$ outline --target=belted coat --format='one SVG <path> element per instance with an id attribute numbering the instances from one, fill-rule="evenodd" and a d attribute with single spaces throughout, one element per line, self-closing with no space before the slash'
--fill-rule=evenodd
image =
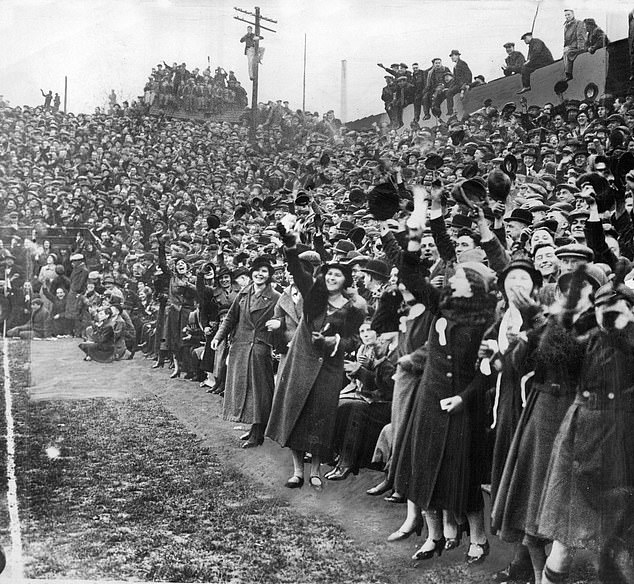
<path id="1" fill-rule="evenodd" d="M 269 284 L 257 295 L 254 286 L 250 284 L 239 292 L 222 322 L 216 335 L 215 340 L 222 341 L 232 334 L 231 346 L 228 353 L 227 372 L 223 410 L 223 418 L 227 420 L 253 424 L 264 424 L 268 421 L 274 389 L 274 374 L 273 370 L 271 333 L 266 330 L 265 323 L 272 318 L 275 305 L 280 295 Z"/>

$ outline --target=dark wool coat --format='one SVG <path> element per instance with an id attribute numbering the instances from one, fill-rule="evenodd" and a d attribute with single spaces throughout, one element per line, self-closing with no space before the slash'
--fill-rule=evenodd
<path id="1" fill-rule="evenodd" d="M 297 450 L 309 452 L 325 460 L 330 454 L 339 396 L 344 380 L 343 362 L 345 353 L 355 349 L 359 343 L 358 330 L 366 315 L 349 300 L 343 307 L 331 313 L 324 312 L 309 323 L 303 314 L 291 344 L 286 359 L 279 373 L 271 414 L 266 434 L 281 445 Z M 287 250 L 289 272 L 293 275 L 295 283 L 305 299 L 313 285 L 312 276 L 304 271 L 298 259 L 296 250 Z M 336 353 L 332 355 L 332 349 L 313 345 L 311 332 L 323 330 L 328 325 L 327 336 L 340 335 L 341 339 Z"/>
<path id="2" fill-rule="evenodd" d="M 513 354 L 513 345 L 510 345 L 505 353 L 499 357 L 501 364 L 501 371 L 487 377 L 487 383 L 492 394 L 494 426 L 493 430 L 494 436 L 490 479 L 492 500 L 495 498 L 512 440 L 518 425 L 523 410 L 525 397 L 522 392 L 521 380 L 523 376 L 530 371 L 525 360 L 520 359 L 517 354 Z M 498 340 L 498 336 L 503 315 L 484 335 L 484 339 Z"/>
<path id="3" fill-rule="evenodd" d="M 281 320 L 281 326 L 276 333 L 276 349 L 285 356 L 288 352 L 288 347 L 294 336 L 302 316 L 302 311 L 303 303 L 301 299 L 295 304 L 291 296 L 291 290 L 289 286 L 282 294 L 278 300 L 274 310 L 274 314 L 273 318 Z"/>
<path id="4" fill-rule="evenodd" d="M 576 336 L 552 318 L 546 325 L 542 324 L 530 330 L 525 340 L 521 340 L 513 351 L 512 360 L 529 361 L 534 368 L 532 388 L 511 445 L 492 510 L 492 531 L 506 541 L 515 542 L 525 541 L 525 536 L 536 537 L 538 511 L 553 445 L 562 421 L 573 400 L 582 366 L 585 347 L 585 340 Z M 580 332 L 597 324 L 591 311 L 578 320 L 575 330 Z"/>
<path id="5" fill-rule="evenodd" d="M 485 427 L 486 419 L 482 396 L 482 379 L 476 372 L 477 355 L 481 339 L 490 322 L 475 324 L 468 321 L 465 314 L 448 312 L 439 307 L 440 293 L 427 284 L 425 305 L 438 317 L 431 328 L 428 343 L 428 354 L 399 456 L 396 473 L 396 490 L 423 508 L 448 509 L 458 513 L 480 509 L 483 503 L 479 488 L 486 472 L 478 466 L 480 460 L 485 459 L 486 445 Z M 451 414 L 440 409 L 440 400 L 457 395 L 463 398 L 465 407 Z"/>
<path id="6" fill-rule="evenodd" d="M 539 512 L 538 531 L 546 539 L 559 541 L 568 546 L 600 551 L 631 505 L 634 489 L 634 374 L 634 325 L 630 323 L 623 331 L 606 332 L 595 328 L 588 342 L 576 397 L 566 414 L 554 444 Z"/>
<path id="7" fill-rule="evenodd" d="M 164 242 L 159 243 L 159 265 L 164 275 L 170 278 L 167 290 L 167 297 L 162 337 L 166 341 L 161 345 L 161 349 L 177 352 L 182 348 L 183 329 L 187 326 L 190 313 L 193 309 L 197 294 L 196 287 L 189 275 L 181 276 L 170 270 L 166 259 Z"/>
<path id="8" fill-rule="evenodd" d="M 255 295 L 254 284 L 249 284 L 237 295 L 221 324 L 215 338 L 219 341 L 225 340 L 229 335 L 233 335 L 228 357 L 223 412 L 223 419 L 253 424 L 266 424 L 269 417 L 274 387 L 274 377 L 272 357 L 272 334 L 265 329 L 265 324 L 272 316 L 279 294 L 268 284 L 260 294 Z"/>
<path id="9" fill-rule="evenodd" d="M 85 264 L 83 261 L 80 265 L 73 267 L 70 277 L 70 288 L 67 295 L 66 313 L 65 316 L 69 319 L 75 319 L 79 318 L 82 307 L 82 300 L 81 296 L 85 291 L 89 272 Z"/>

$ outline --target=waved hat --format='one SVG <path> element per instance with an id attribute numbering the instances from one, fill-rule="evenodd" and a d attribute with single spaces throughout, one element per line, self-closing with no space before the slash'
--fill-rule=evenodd
<path id="1" fill-rule="evenodd" d="M 388 280 L 390 276 L 390 266 L 385 262 L 381 260 L 370 259 L 361 270 L 379 278 L 379 279 Z"/>
<path id="2" fill-rule="evenodd" d="M 386 220 L 391 218 L 398 212 L 400 205 L 400 199 L 397 191 L 391 183 L 382 183 L 374 187 L 367 195 L 368 207 L 369 212 L 378 220 Z"/>
<path id="3" fill-rule="evenodd" d="M 70 256 L 70 261 L 79 261 L 84 260 L 84 258 L 83 254 L 79 253 L 75 253 Z"/>

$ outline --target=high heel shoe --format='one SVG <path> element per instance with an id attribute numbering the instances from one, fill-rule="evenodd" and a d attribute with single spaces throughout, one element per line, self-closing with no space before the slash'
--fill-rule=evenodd
<path id="1" fill-rule="evenodd" d="M 380 496 L 388 491 L 393 487 L 387 481 L 383 481 L 383 482 L 367 490 L 366 489 L 366 494 L 372 496 Z"/>
<path id="2" fill-rule="evenodd" d="M 164 362 L 160 361 L 156 361 L 152 366 L 153 369 L 158 368 L 163 368 L 164 366 Z"/>
<path id="3" fill-rule="evenodd" d="M 464 522 L 457 525 L 457 537 L 451 537 L 446 538 L 445 546 L 445 550 L 448 551 L 452 550 L 456 548 L 460 545 L 463 533 L 465 533 L 468 537 L 470 534 L 470 528 L 468 522 Z"/>
<path id="4" fill-rule="evenodd" d="M 470 547 L 474 547 L 480 549 L 482 553 L 475 556 L 469 555 L 468 552 L 465 556 L 466 561 L 468 565 L 473 565 L 481 563 L 486 559 L 490 552 L 490 546 L 488 540 L 484 540 L 486 541 L 482 544 L 471 542 Z"/>
<path id="5" fill-rule="evenodd" d="M 335 481 L 345 480 L 352 472 L 351 468 L 347 467 L 341 467 L 337 466 L 334 470 L 325 475 L 326 480 Z"/>
<path id="6" fill-rule="evenodd" d="M 411 530 L 406 531 L 401 528 L 394 532 L 388 536 L 387 541 L 390 542 L 400 541 L 409 538 L 414 532 L 418 536 L 420 536 L 422 531 L 422 521 L 417 521 Z"/>
<path id="7" fill-rule="evenodd" d="M 417 560 L 427 560 L 433 558 L 434 554 L 436 554 L 440 557 L 444 549 L 445 541 L 444 536 L 437 540 L 432 540 L 434 544 L 434 548 L 430 550 L 423 550 L 424 544 L 412 557 L 412 559 Z"/>
<path id="8" fill-rule="evenodd" d="M 304 478 L 296 475 L 290 477 L 285 484 L 285 487 L 291 489 L 300 489 L 303 487 L 304 483 Z"/>
<path id="9" fill-rule="evenodd" d="M 180 371 L 177 369 L 175 369 L 173 373 L 170 375 L 170 379 L 179 378 L 180 376 Z"/>

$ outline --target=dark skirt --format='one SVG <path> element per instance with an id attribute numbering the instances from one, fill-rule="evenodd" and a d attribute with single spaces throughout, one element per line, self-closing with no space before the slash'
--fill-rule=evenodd
<path id="1" fill-rule="evenodd" d="M 340 391 L 342 387 L 344 378 L 342 364 L 338 360 L 325 362 L 306 400 L 285 446 L 295 450 L 308 452 L 324 461 L 333 459 L 332 442 L 335 428 L 336 412 Z M 333 379 L 339 377 L 339 383 L 333 383 Z M 324 383 L 324 379 L 329 379 L 329 384 Z"/>
<path id="2" fill-rule="evenodd" d="M 192 308 L 184 306 L 180 308 L 172 305 L 167 305 L 165 315 L 165 327 L 164 336 L 166 345 L 165 346 L 166 350 L 178 353 L 183 348 L 183 330 L 188 324 L 189 316 Z"/>
<path id="3" fill-rule="evenodd" d="M 567 411 L 554 444 L 538 516 L 537 530 L 542 537 L 549 540 L 556 540 L 570 547 L 600 551 L 626 513 L 634 495 L 634 412 L 617 410 L 600 410 L 587 408 L 575 401 Z"/>
<path id="4" fill-rule="evenodd" d="M 369 403 L 361 398 L 340 398 L 337 412 L 333 442 L 333 448 L 351 468 L 355 472 L 362 468 L 370 466 L 375 446 L 380 433 L 384 426 L 390 422 L 391 408 L 391 402 L 381 402 Z"/>
<path id="5" fill-rule="evenodd" d="M 537 523 L 539 506 L 553 446 L 562 421 L 574 397 L 574 393 L 555 395 L 541 390 L 539 386 L 535 386 L 530 394 L 512 443 L 492 511 L 492 533 L 498 532 L 499 537 L 506 541 L 527 544 L 526 535 L 531 539 L 538 537 Z"/>
<path id="6" fill-rule="evenodd" d="M 114 345 L 110 343 L 107 344 L 88 341 L 79 344 L 79 348 L 94 361 L 101 363 L 110 363 L 114 361 Z"/>
<path id="7" fill-rule="evenodd" d="M 394 483 L 398 459 L 402 446 L 407 427 L 407 423 L 412 411 L 416 392 L 422 375 L 422 371 L 409 372 L 397 365 L 391 408 L 392 441 L 389 461 L 389 467 L 387 480 L 390 484 Z"/>

